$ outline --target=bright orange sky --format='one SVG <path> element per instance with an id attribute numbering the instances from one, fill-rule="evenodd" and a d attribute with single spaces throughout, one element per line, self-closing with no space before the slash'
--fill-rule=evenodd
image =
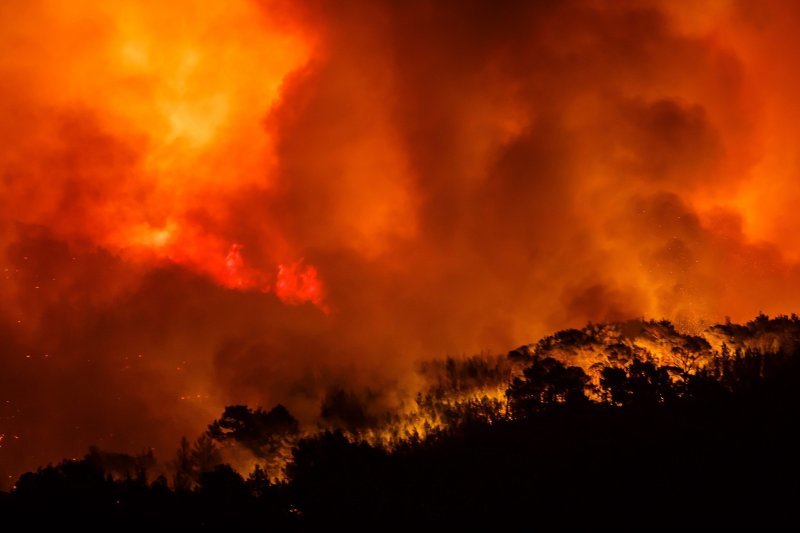
<path id="1" fill-rule="evenodd" d="M 730 316 L 737 320 L 800 309 L 800 201 L 798 32 L 800 9 L 794 2 L 636 2 L 260 1 L 198 2 L 8 0 L 0 4 L 0 423 L 0 476 L 49 461 L 82 454 L 88 444 L 129 452 L 153 445 L 166 457 L 182 434 L 195 435 L 228 403 L 286 404 L 306 423 L 312 423 L 328 386 L 372 387 L 397 402 L 414 390 L 413 367 L 420 359 L 512 348 L 560 328 L 638 316 L 670 319 L 689 329 Z"/>

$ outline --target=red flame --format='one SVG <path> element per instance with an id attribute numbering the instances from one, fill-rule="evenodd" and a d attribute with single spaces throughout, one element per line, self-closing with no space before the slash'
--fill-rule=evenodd
<path id="1" fill-rule="evenodd" d="M 278 265 L 277 281 L 275 288 L 275 293 L 283 302 L 296 305 L 308 302 L 312 303 L 327 313 L 329 309 L 323 304 L 323 289 L 322 284 L 318 277 L 317 269 L 311 265 L 304 265 L 302 259 L 288 265 Z"/>

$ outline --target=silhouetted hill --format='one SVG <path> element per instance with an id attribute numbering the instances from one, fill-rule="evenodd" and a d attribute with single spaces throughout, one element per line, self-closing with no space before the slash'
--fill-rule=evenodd
<path id="1" fill-rule="evenodd" d="M 267 410 L 231 405 L 193 445 L 185 440 L 172 463 L 174 482 L 147 475 L 150 456 L 126 457 L 93 449 L 82 461 L 67 461 L 22 475 L 11 494 L 0 494 L 0 508 L 6 520 L 33 527 L 45 524 L 120 527 L 146 527 L 299 530 L 459 528 L 568 529 L 622 529 L 795 528 L 800 458 L 798 381 L 800 377 L 799 325 L 797 317 L 759 318 L 744 325 L 721 324 L 696 335 L 681 334 L 668 322 L 633 321 L 564 331 L 512 352 L 506 359 L 479 358 L 428 365 L 422 373 L 431 377 L 428 393 L 419 399 L 420 410 L 450 409 L 437 425 L 392 442 L 360 438 L 359 428 L 373 423 L 357 400 L 342 392 L 327 399 L 328 421 L 342 420 L 342 427 L 301 433 L 293 416 L 282 406 Z M 281 482 L 259 466 L 245 478 L 222 461 L 216 448 L 232 442 L 255 448 L 265 461 L 279 448 L 289 447 Z M 503 401 L 489 399 L 480 392 L 499 385 L 505 388 Z M 588 353 L 598 356 L 588 366 Z"/>

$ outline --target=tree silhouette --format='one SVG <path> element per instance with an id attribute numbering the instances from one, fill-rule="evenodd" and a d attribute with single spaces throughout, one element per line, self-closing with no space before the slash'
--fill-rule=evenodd
<path id="1" fill-rule="evenodd" d="M 170 465 L 173 471 L 173 485 L 176 490 L 186 491 L 195 487 L 199 480 L 200 475 L 213 469 L 222 462 L 221 454 L 214 442 L 209 436 L 203 434 L 191 445 L 186 437 L 182 437 L 178 450 Z"/>
<path id="2" fill-rule="evenodd" d="M 561 362 L 551 357 L 542 358 L 533 355 L 530 365 L 523 370 L 523 376 L 515 378 L 506 392 L 510 412 L 514 417 L 526 416 L 545 407 L 557 405 L 578 405 L 587 403 L 586 389 L 589 379 L 581 367 L 573 366 L 566 366 Z"/>
<path id="3" fill-rule="evenodd" d="M 658 366 L 649 361 L 643 361 L 636 358 L 626 368 L 612 367 L 603 368 L 600 377 L 600 387 L 615 405 L 630 405 L 649 406 L 671 401 L 678 396 L 676 388 L 669 374 L 670 367 Z"/>
<path id="4" fill-rule="evenodd" d="M 194 464 L 192 456 L 191 449 L 188 439 L 185 436 L 181 438 L 180 445 L 176 452 L 175 456 L 170 465 L 174 472 L 173 477 L 173 485 L 176 490 L 183 491 L 190 490 L 194 484 Z"/>
<path id="5" fill-rule="evenodd" d="M 220 451 L 215 444 L 214 440 L 205 434 L 201 434 L 197 439 L 193 445 L 191 451 L 191 459 L 194 469 L 198 476 L 204 473 L 212 470 L 222 462 L 222 457 Z"/>
<path id="6" fill-rule="evenodd" d="M 259 408 L 254 410 L 242 405 L 229 406 L 225 408 L 223 416 L 209 425 L 208 434 L 211 438 L 221 442 L 232 440 L 241 444 L 260 456 L 270 453 L 284 438 L 297 435 L 299 429 L 298 422 L 283 405 L 278 404 L 271 410 L 266 412 Z"/>
<path id="7" fill-rule="evenodd" d="M 272 475 L 278 476 L 289 456 L 291 448 L 299 434 L 299 424 L 284 406 L 278 404 L 268 412 L 259 408 L 253 409 L 242 405 L 226 406 L 221 418 L 210 423 L 207 434 L 210 438 L 222 443 L 234 442 L 246 448 L 259 458 L 264 460 Z"/>
<path id="8" fill-rule="evenodd" d="M 198 480 L 198 489 L 201 494 L 213 500 L 217 503 L 232 502 L 246 498 L 250 494 L 242 476 L 229 465 L 225 464 L 217 464 L 213 469 L 200 473 Z"/>
<path id="9" fill-rule="evenodd" d="M 271 484 L 268 476 L 264 469 L 260 465 L 256 464 L 255 468 L 249 475 L 246 481 L 246 484 L 251 494 L 257 497 L 261 497 L 268 493 L 271 486 Z"/>

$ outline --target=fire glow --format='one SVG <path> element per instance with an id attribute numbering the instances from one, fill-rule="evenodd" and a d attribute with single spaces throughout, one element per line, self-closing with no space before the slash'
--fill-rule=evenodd
<path id="1" fill-rule="evenodd" d="M 703 332 L 708 324 L 797 311 L 800 303 L 800 188 L 797 183 L 800 72 L 792 59 L 800 8 L 789 2 L 513 2 L 341 1 L 239 0 L 208 2 L 6 0 L 0 3 L 0 144 L 0 399 L 0 475 L 82 453 L 90 443 L 122 450 L 173 449 L 181 435 L 195 435 L 228 404 L 268 406 L 281 402 L 307 427 L 318 423 L 322 398 L 331 387 L 382 392 L 365 396 L 382 410 L 412 405 L 420 384 L 417 363 L 450 354 L 501 353 L 561 329 L 641 317 L 668 318 L 683 331 Z"/>
<path id="2" fill-rule="evenodd" d="M 254 2 L 238 1 L 196 9 L 192 2 L 174 2 L 157 8 L 144 2 L 84 2 L 80 6 L 49 2 L 30 10 L 28 23 L 48 24 L 55 32 L 47 46 L 33 44 L 23 27 L 15 36 L 42 56 L 54 68 L 38 69 L 35 93 L 57 86 L 58 90 L 44 95 L 52 106 L 61 106 L 60 117 L 34 122 L 27 141 L 38 143 L 26 152 L 7 150 L 5 157 L 26 156 L 35 162 L 16 167 L 18 181 L 47 181 L 54 187 L 65 187 L 68 181 L 93 182 L 97 189 L 83 226 L 62 228 L 70 238 L 87 238 L 130 259 L 149 261 L 167 260 L 208 275 L 228 288 L 268 291 L 274 287 L 278 265 L 249 266 L 233 229 L 224 227 L 229 194 L 247 187 L 270 188 L 274 179 L 273 138 L 264 126 L 265 117 L 279 100 L 285 78 L 308 62 L 311 45 L 298 28 L 278 27 Z M 321 306 L 321 286 L 316 278 L 304 284 L 282 282 L 280 298 L 294 304 L 311 301 Z M 58 207 L 39 200 L 16 217 L 28 223 L 47 223 L 48 217 L 58 217 Z M 278 261 L 297 261 L 288 246 L 278 240 L 273 243 Z M 25 75 L 33 75 L 24 57 L 11 66 Z M 60 160 L 55 174 L 52 158 Z"/>

